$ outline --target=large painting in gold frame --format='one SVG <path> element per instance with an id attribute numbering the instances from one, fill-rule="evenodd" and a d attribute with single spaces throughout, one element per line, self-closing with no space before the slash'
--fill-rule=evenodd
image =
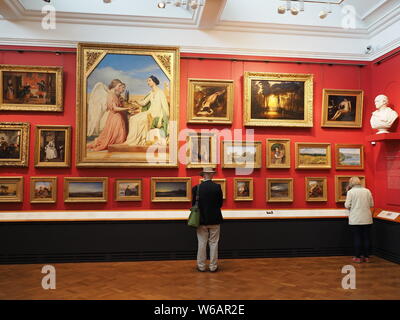
<path id="1" fill-rule="evenodd" d="M 296 74 L 274 73 L 252 72 L 245 72 L 244 77 L 244 126 L 270 126 L 293 127 L 313 127 L 313 74 Z"/>
<path id="2" fill-rule="evenodd" d="M 109 44 L 79 43 L 77 57 L 77 167 L 177 167 L 177 145 L 179 93 L 179 51 L 178 47 L 140 46 Z"/>

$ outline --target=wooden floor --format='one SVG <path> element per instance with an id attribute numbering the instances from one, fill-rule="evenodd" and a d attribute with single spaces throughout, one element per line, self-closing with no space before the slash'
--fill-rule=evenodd
<path id="1" fill-rule="evenodd" d="M 186 300 L 209 299 L 245 300 L 252 299 L 400 299 L 400 265 L 372 256 L 372 263 L 355 265 L 356 273 L 356 290 L 342 289 L 341 283 L 344 276 L 341 272 L 343 266 L 351 264 L 350 257 L 313 257 L 311 258 L 284 258 L 220 260 L 220 272 L 214 273 L 207 272 L 201 273 L 195 270 L 195 261 L 167 261 L 100 263 L 76 263 L 52 264 L 56 269 L 56 290 L 44 290 L 41 286 L 42 276 L 41 269 L 43 265 L 36 264 L 24 265 L 0 265 L 0 299 L 137 299 L 141 300 L 154 299 Z"/>

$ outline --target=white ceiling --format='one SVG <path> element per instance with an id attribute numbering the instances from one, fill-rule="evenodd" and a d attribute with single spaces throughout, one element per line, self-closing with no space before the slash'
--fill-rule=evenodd
<path id="1" fill-rule="evenodd" d="M 43 18 L 42 7 L 47 4 L 41 0 L 0 0 L 0 44 L 24 44 L 73 46 L 80 41 L 115 42 L 143 44 L 179 45 L 182 51 L 193 52 L 253 54 L 286 56 L 321 57 L 341 59 L 368 60 L 400 45 L 400 0 L 306 0 L 304 11 L 295 16 L 287 12 L 283 15 L 277 13 L 278 6 L 286 6 L 286 1 L 278 0 L 205 0 L 205 5 L 196 10 L 168 5 L 165 10 L 157 8 L 158 0 L 113 0 L 109 5 L 100 0 L 50 0 L 56 10 L 57 26 L 56 30 L 43 30 L 41 23 Z M 355 28 L 343 28 L 343 22 L 347 21 L 343 9 L 350 6 L 355 13 Z M 318 16 L 320 11 L 330 8 L 332 13 L 322 20 Z M 374 48 L 372 54 L 366 55 L 365 48 L 368 44 Z M 328 5 L 321 2 L 343 2 L 339 5 Z M 299 2 L 293 2 L 293 6 L 299 6 Z"/>

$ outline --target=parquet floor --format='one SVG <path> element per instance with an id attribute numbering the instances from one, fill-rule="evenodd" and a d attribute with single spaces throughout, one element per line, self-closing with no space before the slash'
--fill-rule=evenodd
<path id="1" fill-rule="evenodd" d="M 56 290 L 44 290 L 41 286 L 42 276 L 41 270 L 43 265 L 36 264 L 24 265 L 0 265 L 0 299 L 135 299 L 144 300 L 151 299 L 192 300 L 211 299 L 241 300 L 254 299 L 377 299 L 400 299 L 400 265 L 375 257 L 370 264 L 354 265 L 356 270 L 356 289 L 343 289 L 341 285 L 342 279 L 346 274 L 341 273 L 342 267 L 351 264 L 350 257 L 313 257 L 309 258 L 228 259 L 230 260 L 220 260 L 220 271 L 216 273 L 205 272 L 201 273 L 195 270 L 195 260 L 175 261 L 127 262 L 97 263 L 75 263 L 53 264 L 56 269 Z"/>

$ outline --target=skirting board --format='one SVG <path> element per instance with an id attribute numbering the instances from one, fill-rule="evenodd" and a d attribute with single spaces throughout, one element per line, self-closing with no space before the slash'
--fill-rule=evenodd
<path id="1" fill-rule="evenodd" d="M 141 211 L 29 211 L 7 212 L 0 212 L 0 222 L 6 222 L 39 221 L 69 221 L 124 220 L 186 220 L 189 214 L 189 210 L 145 210 Z M 348 211 L 344 209 L 318 209 L 280 210 L 267 209 L 263 210 L 223 210 L 222 212 L 224 219 L 277 219 L 282 218 L 286 219 L 305 218 L 344 218 L 348 216 Z"/>

